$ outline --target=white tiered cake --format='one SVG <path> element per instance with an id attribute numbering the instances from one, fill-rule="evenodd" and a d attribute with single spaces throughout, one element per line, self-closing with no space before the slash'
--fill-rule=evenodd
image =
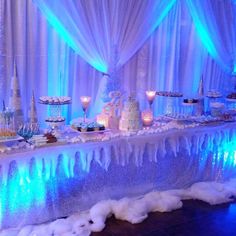
<path id="1" fill-rule="evenodd" d="M 138 131 L 141 127 L 141 114 L 139 108 L 139 103 L 134 99 L 130 97 L 128 100 L 128 101 L 125 102 L 123 110 L 121 114 L 121 118 L 119 124 L 119 129 L 122 131 Z"/>

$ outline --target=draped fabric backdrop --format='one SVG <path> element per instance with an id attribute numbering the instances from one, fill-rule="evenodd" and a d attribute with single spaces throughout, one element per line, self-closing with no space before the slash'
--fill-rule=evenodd
<path id="1" fill-rule="evenodd" d="M 201 36 L 202 41 L 205 46 L 210 54 L 220 65 L 224 71 L 233 74 L 234 72 L 236 60 L 236 35 L 235 30 L 236 26 L 235 21 L 235 15 L 236 13 L 234 4 L 230 1 L 208 0 L 203 1 L 199 0 L 186 0 L 189 10 L 192 16 L 195 23 L 196 28 Z"/>
<path id="2" fill-rule="evenodd" d="M 35 91 L 36 97 L 43 95 L 68 95 L 72 97 L 73 103 L 64 111 L 68 121 L 82 114 L 79 99 L 80 95 L 90 95 L 94 99 L 90 110 L 94 115 L 98 107 L 94 105 L 95 99 L 102 96 L 104 80 L 102 72 L 113 74 L 111 70 L 116 70 L 116 82 L 120 83 L 120 89 L 126 92 L 126 94 L 135 93 L 144 109 L 147 105 L 144 94 L 145 89 L 168 90 L 182 91 L 187 96 L 195 96 L 201 75 L 204 79 L 204 87 L 206 91 L 213 88 L 226 92 L 230 87 L 232 82 L 230 78 L 231 72 L 224 69 L 232 65 L 232 61 L 235 57 L 235 51 L 231 54 L 229 63 L 228 56 L 236 46 L 232 41 L 233 33 L 231 25 L 234 19 L 233 10 L 234 5 L 229 1 L 215 1 L 214 9 L 218 6 L 223 6 L 232 12 L 228 16 L 224 10 L 225 23 L 217 24 L 217 34 L 213 35 L 214 31 L 207 22 L 202 24 L 218 54 L 215 58 L 206 43 L 209 38 L 204 38 L 196 22 L 203 21 L 204 17 L 197 11 L 193 1 L 148 1 L 148 4 L 143 4 L 144 1 L 75 1 L 61 1 L 57 1 L 58 4 L 52 4 L 56 1 L 9 0 L 0 0 L 0 80 L 0 98 L 8 101 L 14 59 L 16 61 L 22 94 L 22 100 L 25 117 L 30 103 L 31 90 Z M 37 105 L 41 122 L 45 116 L 46 107 L 42 105 Z M 158 97 L 155 104 L 157 113 L 161 105 Z M 222 12 L 217 11 L 214 19 L 220 20 Z M 198 1 L 199 6 L 206 6 L 204 1 Z M 41 10 L 37 9 L 36 4 L 42 4 Z M 60 8 L 66 3 L 66 8 L 63 12 Z M 217 40 L 224 40 L 223 44 L 215 43 Z M 231 32 L 232 36 L 226 36 L 224 32 Z M 73 27 L 64 27 L 74 22 Z M 47 23 L 46 18 L 50 21 L 51 25 Z M 78 10 L 83 12 L 78 15 Z M 227 37 L 226 40 L 219 37 Z M 49 9 L 47 4 L 51 4 Z M 55 7 L 56 12 L 52 11 Z M 115 28 L 110 27 L 114 24 Z"/>
<path id="3" fill-rule="evenodd" d="M 86 61 L 96 69 L 110 75 L 103 78 L 103 83 L 100 83 L 98 96 L 96 96 L 96 101 L 95 106 L 100 110 L 102 106 L 101 97 L 108 102 L 108 95 L 110 91 L 121 89 L 117 72 L 118 68 L 127 62 L 141 46 L 144 42 L 161 22 L 176 1 L 174 0 L 155 0 L 157 1 L 149 0 L 144 1 L 142 0 L 102 0 L 70 1 L 62 0 L 58 1 L 54 0 L 49 1 L 45 0 L 34 0 L 35 3 L 64 40 Z M 63 11 L 63 17 L 60 16 Z"/>

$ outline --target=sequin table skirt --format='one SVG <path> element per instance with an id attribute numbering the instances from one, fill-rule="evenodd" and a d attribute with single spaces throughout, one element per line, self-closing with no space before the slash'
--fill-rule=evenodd
<path id="1" fill-rule="evenodd" d="M 88 209 L 97 202 L 104 199 L 118 199 L 126 196 L 130 197 L 143 194 L 153 190 L 162 190 L 187 187 L 196 182 L 211 180 L 222 181 L 236 176 L 236 127 L 234 123 L 229 123 L 223 125 L 207 127 L 202 127 L 180 130 L 172 130 L 157 134 L 149 134 L 141 136 L 136 136 L 115 138 L 107 141 L 82 143 L 59 146 L 40 148 L 26 152 L 0 155 L 0 224 L 1 228 L 13 227 L 44 222 L 50 220 L 69 215 L 77 211 Z"/>

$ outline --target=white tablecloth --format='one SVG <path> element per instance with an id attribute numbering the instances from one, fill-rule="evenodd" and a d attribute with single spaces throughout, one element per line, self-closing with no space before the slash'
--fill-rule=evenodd
<path id="1" fill-rule="evenodd" d="M 29 151 L 0 155 L 0 210 L 1 228 L 13 227 L 28 224 L 40 223 L 49 220 L 68 215 L 74 212 L 87 209 L 100 200 L 110 198 L 117 199 L 126 196 L 130 197 L 143 194 L 152 190 L 162 190 L 187 187 L 196 182 L 210 180 L 225 180 L 236 175 L 236 130 L 235 123 L 227 123 L 217 126 L 201 127 L 179 130 L 171 130 L 156 134 L 148 134 L 140 136 L 121 137 L 101 142 L 91 142 L 39 148 Z"/>

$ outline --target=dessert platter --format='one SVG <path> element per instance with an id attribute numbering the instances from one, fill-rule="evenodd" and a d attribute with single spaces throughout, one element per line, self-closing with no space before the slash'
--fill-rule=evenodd
<path id="1" fill-rule="evenodd" d="M 170 97 L 181 97 L 184 95 L 182 93 L 171 91 L 159 91 L 155 93 L 159 96 Z"/>
<path id="2" fill-rule="evenodd" d="M 24 139 L 23 138 L 17 135 L 18 136 L 10 137 L 12 138 L 8 137 L 10 138 L 2 137 L 0 139 L 0 143 L 7 143 L 16 141 L 20 141 Z"/>
<path id="3" fill-rule="evenodd" d="M 92 121 L 72 121 L 71 123 L 71 127 L 72 129 L 77 131 L 81 133 L 87 134 L 96 133 L 103 133 L 104 131 L 108 131 L 103 124 L 99 124 L 98 122 Z"/>
<path id="4" fill-rule="evenodd" d="M 206 96 L 209 98 L 221 98 L 223 96 L 221 92 L 214 90 L 209 90 Z"/>
<path id="5" fill-rule="evenodd" d="M 231 93 L 226 96 L 226 101 L 232 102 L 236 102 L 236 92 L 233 92 Z"/>
<path id="6" fill-rule="evenodd" d="M 58 137 L 56 132 L 48 131 L 46 133 L 42 134 L 35 135 L 31 138 L 28 140 L 28 144 L 29 143 L 35 147 L 39 147 L 53 145 L 63 144 L 63 142 L 61 142 L 60 137 Z"/>
<path id="7" fill-rule="evenodd" d="M 198 103 L 198 99 L 194 98 L 186 98 L 184 99 L 183 100 L 183 105 L 196 105 Z"/>
<path id="8" fill-rule="evenodd" d="M 39 99 L 39 103 L 44 104 L 55 105 L 59 105 L 70 104 L 71 102 L 71 98 L 67 96 L 41 96 Z"/>

